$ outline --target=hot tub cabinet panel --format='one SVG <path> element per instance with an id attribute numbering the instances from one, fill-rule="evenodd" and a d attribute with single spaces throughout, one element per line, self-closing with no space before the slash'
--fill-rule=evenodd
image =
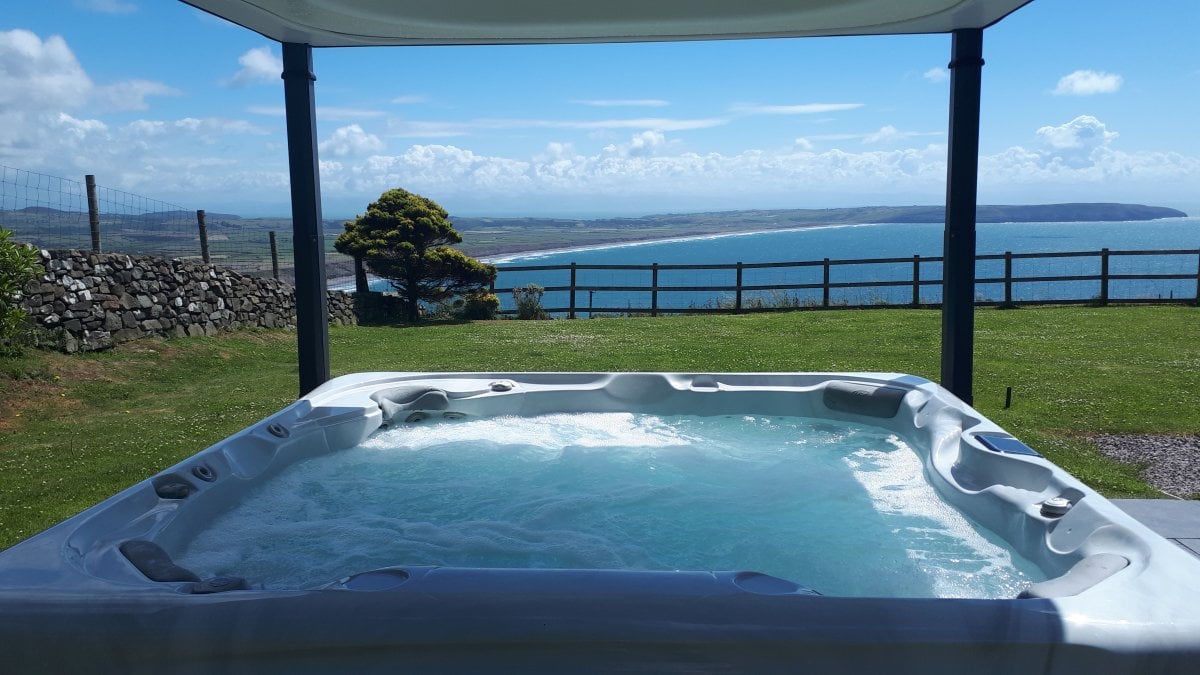
<path id="1" fill-rule="evenodd" d="M 1200 654 L 1200 562 L 1155 534 L 941 388 L 921 378 L 898 374 L 370 373 L 338 377 L 284 410 L 0 554 L 0 671 L 13 672 L 116 670 L 173 672 L 488 671 L 880 672 L 1193 673 Z M 495 569 L 407 564 L 362 570 L 309 587 L 276 589 L 253 577 L 204 577 L 175 560 L 196 531 L 291 464 L 356 446 L 381 427 L 444 418 L 632 411 L 656 415 L 744 415 L 805 417 L 880 426 L 913 447 L 923 465 L 925 478 L 947 504 L 989 530 L 1046 574 L 1012 598 L 988 599 L 837 596 L 752 570 L 647 571 L 608 569 Z"/>

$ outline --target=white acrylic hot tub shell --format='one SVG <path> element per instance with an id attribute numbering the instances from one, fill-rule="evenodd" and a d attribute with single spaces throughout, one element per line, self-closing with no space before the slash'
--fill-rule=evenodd
<path id="1" fill-rule="evenodd" d="M 549 373 L 457 374 L 367 373 L 335 378 L 290 407 L 0 555 L 0 667 L 7 672 L 111 665 L 136 670 L 206 671 L 387 670 L 606 670 L 615 668 L 794 672 L 801 664 L 818 672 L 963 672 L 978 668 L 993 672 L 1189 672 L 1200 654 L 1200 562 L 1135 521 L 1100 496 L 1041 457 L 998 453 L 979 444 L 976 433 L 1007 434 L 943 389 L 919 377 L 891 374 L 763 374 Z M 191 532 L 229 502 L 294 461 L 359 443 L 385 419 L 378 399 L 390 392 L 397 403 L 383 405 L 398 423 L 413 412 L 530 415 L 554 412 L 638 411 L 659 414 L 759 414 L 821 417 L 885 427 L 925 451 L 925 474 L 947 501 L 996 533 L 1054 578 L 1035 599 L 987 600 L 823 597 L 808 594 L 795 584 L 746 571 L 632 572 L 594 570 L 486 570 L 411 566 L 362 572 L 319 588 L 278 591 L 253 589 L 197 594 L 195 581 L 150 581 L 118 548 L 129 540 L 151 540 L 168 553 L 181 550 Z M 1062 518 L 1041 515 L 1041 502 L 1062 495 L 1074 504 Z M 162 498 L 162 485 L 173 482 L 192 486 L 186 498 Z M 421 399 L 423 389 L 445 392 Z"/>

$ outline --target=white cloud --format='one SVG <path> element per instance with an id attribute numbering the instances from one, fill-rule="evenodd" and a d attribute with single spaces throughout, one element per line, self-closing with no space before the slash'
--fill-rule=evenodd
<path id="1" fill-rule="evenodd" d="M 1109 131 L 1104 123 L 1091 115 L 1082 115 L 1060 126 L 1044 126 L 1035 131 L 1043 144 L 1055 151 L 1067 150 L 1089 152 L 1098 147 L 1106 145 L 1118 137 L 1118 133 Z"/>
<path id="2" fill-rule="evenodd" d="M 159 82 L 140 80 L 130 80 L 110 85 L 96 87 L 93 93 L 93 100 L 106 110 L 113 110 L 130 111 L 145 110 L 150 107 L 146 100 L 146 96 L 178 96 L 183 92 Z"/>
<path id="3" fill-rule="evenodd" d="M 632 136 L 628 142 L 619 144 L 610 144 L 604 147 L 603 152 L 607 154 L 622 157 L 645 157 L 658 154 L 670 144 L 661 131 L 645 131 Z"/>
<path id="4" fill-rule="evenodd" d="M 0 108 L 11 110 L 33 110 L 54 107 L 76 108 L 84 104 L 93 84 L 62 37 L 52 36 L 44 40 L 30 31 L 18 29 L 0 33 Z"/>
<path id="5" fill-rule="evenodd" d="M 259 47 L 248 50 L 237 59 L 241 67 L 234 75 L 225 82 L 226 86 L 243 87 L 256 84 L 280 82 L 283 68 L 282 59 L 274 54 L 270 47 Z"/>
<path id="6" fill-rule="evenodd" d="M 943 67 L 938 67 L 936 68 L 932 68 L 923 73 L 923 77 L 931 83 L 939 84 L 948 81 L 950 78 L 950 74 L 948 69 Z"/>
<path id="7" fill-rule="evenodd" d="M 843 147 L 817 151 L 811 138 L 797 138 L 790 146 L 773 149 L 751 149 L 736 153 L 692 152 L 662 131 L 646 130 L 588 152 L 566 142 L 550 142 L 530 158 L 519 158 L 482 154 L 458 145 L 415 145 L 400 154 L 339 161 L 336 167 L 322 167 L 322 179 L 330 199 L 366 199 L 395 184 L 428 195 L 454 211 L 497 212 L 503 209 L 534 214 L 586 203 L 600 209 L 666 209 L 748 207 L 787 199 L 786 195 L 817 194 L 830 201 L 869 203 L 935 203 L 945 195 L 946 147 L 942 142 L 914 148 L 869 148 L 854 152 Z M 981 194 L 1051 201 L 1098 199 L 1146 200 L 1146 192 L 1161 193 L 1164 185 L 1193 185 L 1200 181 L 1200 158 L 1160 152 L 1123 152 L 1111 147 L 1119 136 L 1094 117 L 1083 116 L 1067 123 L 1037 130 L 1027 147 L 1016 146 L 980 158 Z M 872 134 L 849 135 L 849 140 L 883 142 L 918 135 L 887 126 Z"/>
<path id="8" fill-rule="evenodd" d="M 734 113 L 747 114 L 778 115 L 819 114 L 857 109 L 866 105 L 861 103 L 807 103 L 809 104 L 776 105 L 736 104 L 731 109 Z"/>
<path id="9" fill-rule="evenodd" d="M 668 101 L 660 99 L 576 99 L 571 101 L 572 103 L 595 107 L 664 107 L 670 105 Z"/>
<path id="10" fill-rule="evenodd" d="M 901 132 L 895 127 L 891 125 L 886 125 L 878 131 L 864 136 L 863 143 L 868 144 L 885 143 L 889 143 L 906 138 L 905 134 Z"/>
<path id="11" fill-rule="evenodd" d="M 862 136 L 862 142 L 865 144 L 883 144 L 896 143 L 911 138 L 918 137 L 943 136 L 945 132 L 925 132 L 903 131 L 892 125 L 886 125 L 877 131 Z"/>
<path id="12" fill-rule="evenodd" d="M 101 13 L 118 14 L 131 13 L 137 11 L 137 5 L 131 2 L 125 2 L 121 0 L 75 0 L 74 4 L 81 8 Z"/>
<path id="13" fill-rule="evenodd" d="M 1123 83 L 1123 79 L 1120 75 L 1090 70 L 1077 70 L 1061 78 L 1052 93 L 1058 95 L 1088 96 L 1097 94 L 1114 93 L 1119 90 Z"/>
<path id="14" fill-rule="evenodd" d="M 366 133 L 357 123 L 337 129 L 328 140 L 319 143 L 319 152 L 330 154 L 336 157 L 361 156 L 381 152 L 385 146 L 384 142 L 377 136 Z"/>
<path id="15" fill-rule="evenodd" d="M 78 140 L 82 140 L 90 136 L 95 136 L 108 131 L 108 126 L 101 121 L 93 119 L 77 119 L 66 113 L 59 113 L 55 121 L 55 125 L 60 132 L 68 134 Z"/>
<path id="16" fill-rule="evenodd" d="M 405 95 L 394 97 L 391 101 L 392 104 L 403 105 L 428 103 L 430 99 L 427 95 Z"/>

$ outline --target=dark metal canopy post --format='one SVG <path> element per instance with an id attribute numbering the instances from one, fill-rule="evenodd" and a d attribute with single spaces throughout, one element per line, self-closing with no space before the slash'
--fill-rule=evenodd
<path id="1" fill-rule="evenodd" d="M 982 29 L 962 29 L 952 32 L 952 47 L 949 126 L 948 135 L 948 163 L 943 278 L 941 385 L 967 403 L 972 403 L 973 349 L 977 197 L 982 53 Z"/>
<path id="2" fill-rule="evenodd" d="M 309 45 L 284 42 L 282 46 L 284 88 L 290 175 L 293 226 L 299 374 L 299 392 L 302 397 L 329 379 L 328 314 L 317 149 L 314 85 L 315 77 L 312 68 L 312 50 Z"/>

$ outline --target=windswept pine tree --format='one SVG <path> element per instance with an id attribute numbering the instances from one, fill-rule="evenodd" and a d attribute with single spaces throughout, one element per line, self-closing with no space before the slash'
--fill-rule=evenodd
<path id="1" fill-rule="evenodd" d="M 432 200 L 401 189 L 391 189 L 369 205 L 366 213 L 344 224 L 345 231 L 335 241 L 336 251 L 361 258 L 372 273 L 389 281 L 404 302 L 406 321 L 415 322 L 419 319 L 421 302 L 437 303 L 474 293 L 484 293 L 496 276 L 496 267 L 481 262 L 451 247 L 462 242 L 462 237 L 453 227 L 445 210 Z"/>

